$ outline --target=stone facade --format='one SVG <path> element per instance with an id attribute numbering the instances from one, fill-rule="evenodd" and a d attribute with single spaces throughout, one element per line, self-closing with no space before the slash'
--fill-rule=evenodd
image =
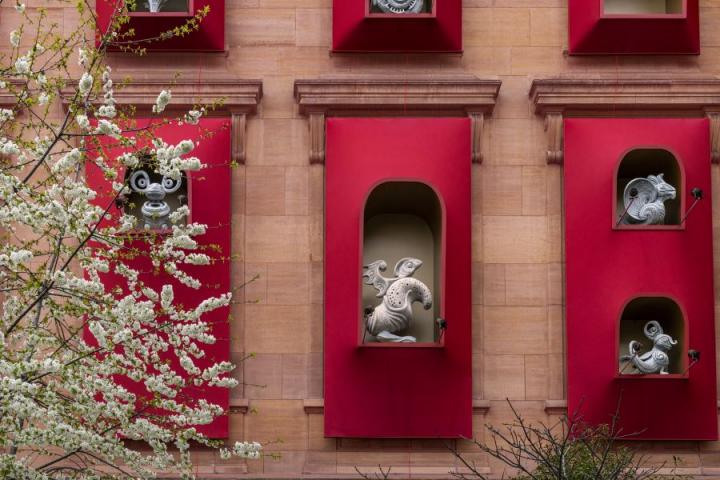
<path id="1" fill-rule="evenodd" d="M 547 163 L 548 142 L 544 117 L 537 115 L 528 95 L 533 78 L 569 75 L 670 78 L 689 74 L 715 76 L 720 72 L 720 1 L 700 0 L 702 54 L 698 56 L 626 56 L 568 57 L 566 0 L 463 0 L 464 54 L 331 54 L 331 0 L 227 0 L 226 36 L 229 50 L 223 54 L 150 54 L 142 58 L 112 53 L 110 61 L 120 75 L 131 74 L 137 78 L 169 78 L 178 70 L 186 80 L 200 82 L 208 74 L 263 81 L 263 98 L 256 115 L 247 118 L 246 163 L 233 170 L 233 283 L 236 295 L 232 310 L 232 357 L 236 362 L 253 353 L 236 372 L 245 385 L 231 392 L 230 440 L 257 440 L 266 444 L 266 453 L 278 453 L 258 461 L 222 461 L 212 452 L 196 452 L 200 477 L 255 478 L 339 477 L 358 478 L 355 467 L 374 472 L 380 464 L 395 473 L 418 478 L 445 476 L 459 465 L 441 440 L 324 439 L 322 407 L 323 251 L 323 164 L 311 164 L 308 119 L 300 114 L 293 92 L 295 80 L 330 75 L 473 75 L 503 80 L 495 110 L 484 122 L 481 164 L 473 164 L 473 396 L 475 400 L 474 432 L 483 439 L 484 423 L 500 424 L 511 419 L 507 397 L 528 420 L 550 421 L 561 412 L 565 395 L 564 367 L 562 165 Z M 651 462 L 660 464 L 678 457 L 681 474 L 720 475 L 720 443 L 664 442 L 641 444 Z M 73 8 L 41 1 L 28 2 L 28 9 L 43 6 L 67 29 L 74 28 Z M 468 441 L 457 441 L 456 446 L 494 475 L 500 475 L 503 468 L 476 451 Z M 13 4 L 2 5 L 0 36 L 5 38 L 14 27 Z M 720 187 L 720 169 L 712 166 L 715 191 Z M 720 230 L 715 239 L 715 260 L 720 262 Z M 720 215 L 720 195 L 715 195 L 714 215 Z"/>

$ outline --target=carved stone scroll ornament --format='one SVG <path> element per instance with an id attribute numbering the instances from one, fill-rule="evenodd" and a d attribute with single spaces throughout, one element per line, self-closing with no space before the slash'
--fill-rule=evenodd
<path id="1" fill-rule="evenodd" d="M 642 346 L 640 342 L 634 340 L 629 342 L 628 348 L 629 354 L 621 356 L 620 360 L 630 362 L 637 372 L 645 374 L 653 374 L 655 373 L 666 374 L 670 373 L 667 370 L 670 362 L 668 353 L 678 342 L 669 335 L 664 333 L 662 328 L 659 322 L 653 320 L 646 323 L 644 327 L 644 335 L 653 342 L 653 348 L 649 351 L 643 354 L 639 353 Z"/>
<path id="2" fill-rule="evenodd" d="M 422 12 L 424 5 L 424 0 L 372 0 L 372 4 L 384 13 L 399 14 L 418 13 Z"/>
<path id="3" fill-rule="evenodd" d="M 646 178 L 637 178 L 630 181 L 626 186 L 623 193 L 624 207 L 627 213 L 623 216 L 622 223 L 627 224 L 663 224 L 665 219 L 666 211 L 664 202 L 676 198 L 676 189 L 671 185 L 664 181 L 664 174 L 660 174 L 656 176 L 651 175 Z"/>
<path id="4" fill-rule="evenodd" d="M 422 265 L 422 261 L 414 258 L 406 257 L 397 262 L 394 271 L 396 277 L 386 278 L 382 274 L 387 268 L 387 263 L 381 259 L 364 266 L 363 282 L 368 285 L 372 285 L 378 292 L 376 296 L 382 299 L 382 303 L 374 307 L 366 307 L 365 314 L 366 330 L 380 342 L 415 343 L 417 338 L 410 336 L 399 336 L 395 334 L 408 328 L 413 321 L 412 303 L 421 302 L 426 311 L 432 307 L 432 293 L 426 285 L 412 276 Z"/>
<path id="5" fill-rule="evenodd" d="M 132 191 L 146 198 L 142 205 L 140 210 L 142 215 L 143 228 L 148 229 L 158 229 L 169 228 L 170 225 L 169 216 L 172 210 L 166 200 L 166 195 L 174 193 L 178 191 L 182 185 L 182 179 L 174 179 L 168 176 L 162 176 L 159 182 L 153 181 L 150 173 L 143 169 L 138 169 L 131 173 L 129 180 L 129 184 Z"/>

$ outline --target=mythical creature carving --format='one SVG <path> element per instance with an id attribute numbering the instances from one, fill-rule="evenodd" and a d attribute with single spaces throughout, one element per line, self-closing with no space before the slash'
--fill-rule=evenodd
<path id="1" fill-rule="evenodd" d="M 394 269 L 395 278 L 386 278 L 382 274 L 387 268 L 387 263 L 381 259 L 364 266 L 363 281 L 366 285 L 371 285 L 379 292 L 375 295 L 382 299 L 382 303 L 374 307 L 367 307 L 365 311 L 366 330 L 381 342 L 394 342 L 411 343 L 416 342 L 416 338 L 411 336 L 397 336 L 397 332 L 404 330 L 411 324 L 413 319 L 412 304 L 420 301 L 426 311 L 432 307 L 432 292 L 423 282 L 411 276 L 423 265 L 421 260 L 407 257 L 398 261 Z"/>
<path id="2" fill-rule="evenodd" d="M 622 219 L 622 223 L 627 224 L 663 224 L 666 213 L 664 202 L 676 198 L 676 189 L 671 185 L 664 181 L 663 174 L 656 175 L 658 176 L 651 175 L 646 178 L 637 178 L 630 181 L 624 189 L 623 197 L 626 213 Z"/>
<path id="3" fill-rule="evenodd" d="M 668 353 L 678 342 L 669 335 L 664 333 L 662 328 L 659 322 L 653 320 L 646 323 L 644 327 L 644 335 L 653 342 L 653 348 L 648 352 L 641 354 L 640 350 L 643 345 L 639 342 L 634 340 L 629 342 L 628 347 L 629 354 L 621 356 L 620 361 L 629 361 L 638 373 L 649 374 L 657 373 L 664 374 L 668 374 L 669 358 Z"/>
<path id="4" fill-rule="evenodd" d="M 162 176 L 160 181 L 152 181 L 151 176 L 145 169 L 137 169 L 130 176 L 129 183 L 131 190 L 145 197 L 146 198 L 141 207 L 143 225 L 145 229 L 160 229 L 169 227 L 169 221 L 168 217 L 172 210 L 166 200 L 166 195 L 174 193 L 178 191 L 182 185 L 182 179 L 176 179 L 166 176 Z"/>
<path id="5" fill-rule="evenodd" d="M 372 5 L 378 8 L 385 13 L 399 14 L 418 13 L 422 12 L 424 7 L 424 0 L 372 0 Z"/>

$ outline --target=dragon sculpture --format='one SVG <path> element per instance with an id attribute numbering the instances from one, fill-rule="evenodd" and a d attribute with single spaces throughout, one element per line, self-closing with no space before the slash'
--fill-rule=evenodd
<path id="1" fill-rule="evenodd" d="M 660 224 L 664 223 L 666 212 L 664 202 L 676 198 L 676 189 L 671 185 L 664 181 L 663 174 L 656 175 L 658 176 L 651 175 L 646 178 L 637 178 L 630 181 L 624 189 L 623 197 L 626 214 L 623 216 L 622 223 L 627 224 L 643 224 L 647 225 Z"/>
<path id="2" fill-rule="evenodd" d="M 432 307 L 432 293 L 426 285 L 412 276 L 422 265 L 422 261 L 414 258 L 406 257 L 398 261 L 394 269 L 395 278 L 386 278 L 382 274 L 387 268 L 387 263 L 381 259 L 364 266 L 363 281 L 366 285 L 371 285 L 379 292 L 375 295 L 382 299 L 382 303 L 374 307 L 366 307 L 365 312 L 366 330 L 380 342 L 415 343 L 417 338 L 410 336 L 397 336 L 397 332 L 404 330 L 410 325 L 413 319 L 412 304 L 416 302 L 421 302 L 426 311 Z"/>
<path id="3" fill-rule="evenodd" d="M 664 333 L 662 328 L 658 321 L 653 320 L 646 323 L 643 330 L 646 337 L 653 342 L 653 348 L 648 352 L 641 354 L 640 350 L 643 345 L 639 342 L 634 340 L 629 342 L 628 347 L 629 354 L 621 356 L 620 360 L 630 362 L 637 372 L 644 374 L 651 374 L 655 373 L 668 374 L 669 358 L 668 353 L 678 342 L 669 335 Z"/>
<path id="4" fill-rule="evenodd" d="M 146 198 L 141 207 L 141 211 L 145 229 L 155 229 L 168 228 L 169 224 L 168 217 L 172 210 L 165 199 L 166 195 L 177 192 L 180 188 L 182 184 L 182 179 L 175 179 L 163 175 L 159 182 L 151 180 L 151 176 L 145 169 L 138 169 L 131 173 L 129 180 L 129 184 L 132 191 Z"/>
<path id="5" fill-rule="evenodd" d="M 372 5 L 380 9 L 383 13 L 400 14 L 419 13 L 423 11 L 424 5 L 424 0 L 372 0 Z"/>

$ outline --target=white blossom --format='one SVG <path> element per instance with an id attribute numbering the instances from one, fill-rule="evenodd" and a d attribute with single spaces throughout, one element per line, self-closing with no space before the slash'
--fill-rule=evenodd
<path id="1" fill-rule="evenodd" d="M 158 96 L 154 105 L 153 106 L 152 111 L 155 113 L 159 113 L 163 112 L 170 101 L 172 96 L 170 90 L 162 90 Z"/>
<path id="2" fill-rule="evenodd" d="M 79 48 L 78 51 L 78 64 L 83 67 L 88 67 L 89 65 L 89 58 L 88 53 L 89 55 L 88 49 L 84 48 Z"/>
<path id="3" fill-rule="evenodd" d="M 110 105 L 104 105 L 99 107 L 97 114 L 100 117 L 114 118 L 116 115 L 116 110 L 114 106 Z"/>
<path id="4" fill-rule="evenodd" d="M 89 130 L 91 126 L 88 117 L 85 115 L 76 115 L 75 120 L 79 127 L 84 130 Z"/>
<path id="5" fill-rule="evenodd" d="M 0 122 L 6 122 L 6 121 L 14 119 L 14 114 L 12 110 L 3 108 L 4 109 L 0 109 Z"/>
<path id="6" fill-rule="evenodd" d="M 19 30 L 12 30 L 10 33 L 10 43 L 12 46 L 17 48 L 19 45 L 21 37 L 21 34 Z"/>
<path id="7" fill-rule="evenodd" d="M 48 104 L 50 100 L 50 96 L 46 93 L 48 92 L 42 92 L 39 96 L 38 98 L 38 102 L 40 105 L 44 105 Z"/>
<path id="8" fill-rule="evenodd" d="M 17 73 L 21 75 L 27 74 L 30 71 L 31 63 L 30 59 L 25 56 L 20 56 L 16 61 L 14 66 Z"/>
<path id="9" fill-rule="evenodd" d="M 23 13 L 25 12 L 26 6 L 25 4 L 17 2 L 15 6 L 16 11 L 22 14 Z"/>
<path id="10" fill-rule="evenodd" d="M 93 83 L 93 77 L 89 73 L 85 72 L 82 76 L 79 83 L 79 89 L 81 94 L 86 94 L 92 89 Z"/>

